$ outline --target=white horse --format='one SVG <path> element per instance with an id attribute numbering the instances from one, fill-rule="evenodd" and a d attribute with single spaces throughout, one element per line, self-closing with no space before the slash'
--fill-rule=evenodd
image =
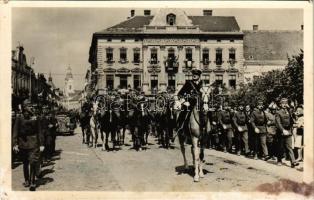
<path id="1" fill-rule="evenodd" d="M 198 111 L 198 106 L 195 106 L 191 112 L 191 113 L 187 119 L 187 130 L 182 130 L 183 133 L 178 133 L 181 152 L 183 156 L 184 162 L 184 168 L 188 171 L 188 165 L 185 153 L 185 144 L 186 137 L 190 137 L 192 144 L 191 151 L 193 159 L 194 171 L 194 182 L 199 182 L 199 179 L 204 177 L 203 167 L 202 164 L 204 156 L 204 148 L 201 141 L 203 136 L 202 134 L 203 130 L 202 130 L 205 126 L 208 132 L 210 129 L 210 123 L 207 123 L 202 126 L 201 118 L 201 114 L 205 115 L 209 109 L 208 105 L 210 93 L 208 86 L 201 87 L 201 101 L 202 109 Z M 181 104 L 177 100 L 175 104 L 175 109 L 179 109 Z M 201 143 L 201 148 L 199 147 L 199 143 Z"/>

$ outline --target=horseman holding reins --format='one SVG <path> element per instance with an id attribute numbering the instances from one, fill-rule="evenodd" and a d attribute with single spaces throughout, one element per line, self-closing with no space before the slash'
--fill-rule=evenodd
<path id="1" fill-rule="evenodd" d="M 200 80 L 201 72 L 202 74 L 201 70 L 195 69 L 193 70 L 192 71 L 192 80 L 190 81 L 186 81 L 182 88 L 181 89 L 178 93 L 180 100 L 181 105 L 182 105 L 180 114 L 179 115 L 177 123 L 177 131 L 180 135 L 180 132 L 184 131 L 184 129 L 186 125 L 187 120 L 190 116 L 191 112 L 195 106 L 199 106 L 199 101 L 201 98 L 201 92 L 200 90 L 202 86 L 202 82 Z"/>

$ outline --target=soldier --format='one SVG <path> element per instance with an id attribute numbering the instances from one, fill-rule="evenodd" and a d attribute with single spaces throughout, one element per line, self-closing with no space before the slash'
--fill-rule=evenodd
<path id="1" fill-rule="evenodd" d="M 268 153 L 269 157 L 265 159 L 272 158 L 273 160 L 276 153 L 275 143 L 276 135 L 276 125 L 275 120 L 276 108 L 274 104 L 273 104 L 269 106 L 269 112 L 264 112 L 266 113 L 267 121 L 267 135 L 266 140 L 268 151 Z"/>
<path id="2" fill-rule="evenodd" d="M 258 100 L 257 104 L 257 108 L 255 109 L 254 110 L 251 115 L 251 121 L 252 127 L 254 131 L 254 137 L 255 137 L 253 145 L 254 145 L 254 159 L 258 159 L 259 148 L 261 145 L 262 150 L 263 158 L 265 161 L 268 157 L 268 151 L 266 143 L 267 127 L 267 120 L 266 115 L 264 111 L 264 105 L 262 100 Z"/>
<path id="3" fill-rule="evenodd" d="M 248 136 L 248 130 L 246 122 L 247 122 L 247 118 L 245 113 L 243 104 L 240 104 L 238 109 L 240 110 L 236 111 L 233 117 L 233 123 L 235 127 L 236 139 L 236 149 L 237 155 L 241 155 L 241 145 L 243 141 L 245 152 L 245 156 L 247 156 L 249 155 Z"/>
<path id="4" fill-rule="evenodd" d="M 234 136 L 232 126 L 232 116 L 229 105 L 227 101 L 225 101 L 223 109 L 219 112 L 219 115 L 218 120 L 221 127 L 222 132 L 221 139 L 221 143 L 223 147 L 224 152 L 228 152 L 231 153 L 232 149 L 232 141 Z"/>
<path id="5" fill-rule="evenodd" d="M 246 119 L 247 120 L 246 123 L 248 130 L 248 143 L 250 151 L 250 156 L 253 155 L 254 157 L 254 153 L 253 151 L 254 147 L 253 143 L 254 145 L 254 131 L 251 124 L 251 116 L 252 112 L 251 110 L 251 106 L 247 104 L 245 107 L 245 111 Z"/>
<path id="6" fill-rule="evenodd" d="M 210 142 L 212 146 L 210 147 L 218 150 L 219 146 L 219 135 L 221 134 L 220 127 L 218 121 L 219 111 L 220 107 L 218 104 L 215 106 L 215 110 L 211 111 L 210 112 L 209 114 L 211 126 L 211 131 L 210 138 L 211 142 Z"/>
<path id="7" fill-rule="evenodd" d="M 36 187 L 36 171 L 40 158 L 40 154 L 44 149 L 43 141 L 44 141 L 41 124 L 36 116 L 33 116 L 33 113 L 31 111 L 30 102 L 27 100 L 25 100 L 24 105 L 23 112 L 22 116 L 18 117 L 15 122 L 13 132 L 13 150 L 20 153 L 21 158 L 23 162 L 23 170 L 25 182 L 22 184 L 26 187 L 30 187 L 30 191 L 35 191 Z"/>
<path id="8" fill-rule="evenodd" d="M 47 122 L 47 127 L 45 145 L 45 156 L 47 161 L 49 162 L 51 159 L 55 150 L 54 147 L 55 149 L 56 132 L 57 126 L 58 128 L 58 123 L 57 119 L 56 119 L 53 111 L 50 111 L 48 115 Z"/>
<path id="9" fill-rule="evenodd" d="M 177 123 L 177 131 L 179 132 L 185 130 L 186 130 L 186 126 L 187 124 L 186 122 L 190 115 L 194 107 L 197 106 L 198 100 L 200 99 L 201 91 L 200 93 L 201 84 L 202 84 L 200 80 L 201 72 L 202 74 L 201 70 L 196 69 L 192 69 L 192 80 L 190 81 L 186 81 L 182 88 L 181 89 L 178 93 L 178 95 L 180 98 L 180 102 L 183 106 L 179 115 Z"/>
<path id="10" fill-rule="evenodd" d="M 279 143 L 278 150 L 278 158 L 277 156 L 278 162 L 277 160 L 278 165 L 282 165 L 282 160 L 284 152 L 285 148 L 286 149 L 290 158 L 291 166 L 293 168 L 299 165 L 299 163 L 297 163 L 295 159 L 294 154 L 292 147 L 292 130 L 294 122 L 288 106 L 288 99 L 286 98 L 282 98 L 280 102 L 280 109 L 276 114 L 275 118 L 276 122 L 276 125 L 278 129 L 278 145 Z"/>

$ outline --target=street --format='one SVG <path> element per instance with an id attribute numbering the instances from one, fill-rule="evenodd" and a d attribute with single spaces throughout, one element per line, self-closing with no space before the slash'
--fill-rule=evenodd
<path id="1" fill-rule="evenodd" d="M 147 150 L 138 152 L 131 148 L 130 135 L 126 136 L 126 145 L 122 146 L 120 150 L 107 152 L 101 150 L 101 139 L 99 138 L 99 146 L 97 149 L 88 147 L 82 144 L 81 129 L 76 129 L 74 136 L 58 136 L 56 141 L 58 154 L 54 157 L 52 162 L 42 168 L 43 178 L 39 181 L 37 191 L 136 191 L 159 192 L 183 191 L 187 192 L 198 191 L 251 191 L 261 184 L 275 182 L 282 178 L 288 179 L 301 183 L 303 174 L 302 163 L 297 168 L 291 169 L 288 161 L 285 161 L 283 166 L 277 166 L 275 161 L 271 160 L 267 162 L 260 160 L 255 160 L 214 150 L 205 150 L 205 162 L 204 166 L 205 178 L 201 179 L 199 183 L 193 183 L 193 171 L 192 169 L 186 174 L 183 168 L 183 161 L 177 139 L 172 149 L 166 149 L 160 148 L 153 136 L 149 136 L 149 144 Z M 21 164 L 12 169 L 12 190 L 27 191 L 29 189 L 22 186 L 23 178 L 22 166 Z M 187 146 L 186 153 L 189 163 L 192 168 L 192 159 L 189 146 Z"/>

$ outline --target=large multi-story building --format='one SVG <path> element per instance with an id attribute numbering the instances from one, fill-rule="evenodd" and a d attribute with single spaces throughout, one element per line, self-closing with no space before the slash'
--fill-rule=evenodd
<path id="1" fill-rule="evenodd" d="M 178 91 L 185 81 L 191 79 L 191 69 L 196 68 L 202 70 L 202 79 L 205 83 L 210 84 L 214 83 L 228 87 L 236 88 L 244 79 L 243 62 L 243 35 L 234 16 L 212 16 L 212 10 L 203 10 L 203 14 L 199 16 L 188 16 L 182 9 L 160 9 L 153 17 L 150 10 L 144 10 L 144 15 L 138 16 L 131 9 L 131 16 L 125 21 L 106 29 L 93 34 L 89 60 L 92 72 L 97 72 L 95 76 L 96 89 L 113 88 L 121 87 L 128 88 L 140 88 L 148 94 L 158 90 L 164 90 L 168 87 Z"/>

